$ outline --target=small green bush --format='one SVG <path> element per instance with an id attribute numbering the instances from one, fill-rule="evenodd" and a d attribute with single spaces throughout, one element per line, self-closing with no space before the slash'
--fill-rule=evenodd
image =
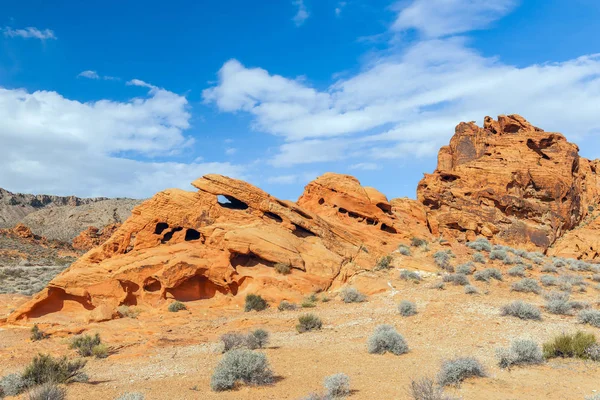
<path id="1" fill-rule="evenodd" d="M 512 316 L 517 317 L 521 319 L 528 320 L 541 320 L 541 313 L 538 308 L 530 304 L 520 301 L 516 301 L 512 303 L 504 306 L 503 306 L 501 310 L 501 315 L 506 316 Z"/>
<path id="2" fill-rule="evenodd" d="M 495 249 L 491 251 L 489 256 L 490 260 L 495 260 L 504 261 L 509 257 L 506 251 L 502 249 Z"/>
<path id="3" fill-rule="evenodd" d="M 467 285 L 466 287 L 465 285 L 465 294 L 478 294 L 479 292 L 479 291 L 476 286 L 471 285 Z"/>
<path id="4" fill-rule="evenodd" d="M 297 309 L 298 308 L 296 304 L 283 300 L 280 303 L 278 306 L 278 310 L 281 311 L 292 311 Z"/>
<path id="5" fill-rule="evenodd" d="M 541 270 L 541 272 L 548 273 L 557 273 L 558 271 L 556 267 L 552 265 L 548 264 L 544 266 L 543 266 Z"/>
<path id="6" fill-rule="evenodd" d="M 25 369 L 22 377 L 28 386 L 32 386 L 41 385 L 45 383 L 51 383 L 66 384 L 78 381 L 85 381 L 86 377 L 82 370 L 86 363 L 84 360 L 69 361 L 66 357 L 56 359 L 49 355 L 38 354 Z"/>
<path id="7" fill-rule="evenodd" d="M 469 284 L 469 281 L 466 275 L 465 275 L 457 273 L 455 274 L 448 274 L 443 276 L 443 281 L 446 282 L 450 282 L 454 284 L 454 285 L 458 285 L 465 286 Z"/>
<path id="8" fill-rule="evenodd" d="M 26 398 L 28 400 L 65 400 L 67 395 L 66 389 L 62 388 L 54 383 L 46 383 L 42 385 L 34 388 L 31 391 L 27 393 Z"/>
<path id="9" fill-rule="evenodd" d="M 321 319 L 317 316 L 313 314 L 305 314 L 299 317 L 299 322 L 296 326 L 297 331 L 300 333 L 316 330 L 320 330 L 322 327 L 322 323 Z"/>
<path id="10" fill-rule="evenodd" d="M 234 388 L 237 382 L 242 382 L 249 385 L 267 385 L 272 383 L 274 379 L 273 374 L 266 357 L 264 354 L 242 349 L 238 349 L 226 353 L 218 364 L 212 376 L 210 385 L 213 391 L 221 391 L 230 390 Z"/>
<path id="11" fill-rule="evenodd" d="M 260 311 L 259 312 L 264 310 L 268 307 L 268 303 L 259 295 L 253 294 L 248 294 L 245 299 L 245 312 L 249 312 L 253 310 L 258 311 Z"/>
<path id="12" fill-rule="evenodd" d="M 468 357 L 463 358 L 458 358 L 451 360 L 447 360 L 443 362 L 442 367 L 438 375 L 438 384 L 443 387 L 451 385 L 459 385 L 461 382 L 470 377 L 486 377 L 486 371 L 477 359 Z"/>
<path id="13" fill-rule="evenodd" d="M 402 270 L 399 275 L 400 279 L 405 280 L 409 280 L 417 282 L 421 281 L 421 277 L 420 276 L 417 272 L 405 270 Z"/>
<path id="14" fill-rule="evenodd" d="M 486 264 L 487 262 L 486 258 L 485 257 L 482 253 L 478 252 L 477 252 L 473 254 L 472 258 L 474 262 L 482 264 Z"/>
<path id="15" fill-rule="evenodd" d="M 0 378 L 0 400 L 5 396 L 16 396 L 23 392 L 27 387 L 27 382 L 23 378 L 21 374 L 13 373 Z"/>
<path id="16" fill-rule="evenodd" d="M 428 242 L 425 240 L 421 238 L 413 237 L 411 240 L 411 246 L 414 247 L 423 247 L 427 246 Z"/>
<path id="17" fill-rule="evenodd" d="M 578 318 L 579 322 L 583 324 L 587 324 L 591 325 L 595 327 L 600 327 L 600 311 L 598 310 L 584 310 L 579 313 Z"/>
<path id="18" fill-rule="evenodd" d="M 302 303 L 301 302 L 301 307 L 304 308 L 315 308 L 317 304 L 309 299 L 304 299 Z"/>
<path id="19" fill-rule="evenodd" d="M 260 329 L 256 329 L 258 330 L 251 331 L 248 335 L 246 339 L 247 344 L 248 348 L 253 350 L 256 349 L 261 349 L 265 347 L 269 343 L 269 339 L 270 335 L 266 330 Z"/>
<path id="20" fill-rule="evenodd" d="M 417 309 L 415 303 L 406 300 L 402 300 L 398 307 L 398 310 L 401 315 L 406 317 L 416 315 L 417 313 Z"/>
<path id="21" fill-rule="evenodd" d="M 525 267 L 522 265 L 518 265 L 508 270 L 508 275 L 515 277 L 524 277 L 525 275 Z"/>
<path id="22" fill-rule="evenodd" d="M 178 301 L 175 301 L 168 306 L 168 311 L 171 312 L 178 312 L 184 310 L 188 309 L 187 308 L 182 302 Z"/>
<path id="23" fill-rule="evenodd" d="M 280 263 L 276 263 L 274 266 L 275 271 L 280 274 L 283 275 L 287 275 L 291 273 L 291 266 L 288 264 Z"/>
<path id="24" fill-rule="evenodd" d="M 374 269 L 375 271 L 384 270 L 390 269 L 391 267 L 392 256 L 388 255 L 382 257 L 378 260 Z"/>
<path id="25" fill-rule="evenodd" d="M 96 358 L 107 358 L 109 354 L 109 347 L 104 344 L 100 344 L 95 346 L 92 348 L 92 355 Z"/>
<path id="26" fill-rule="evenodd" d="M 325 378 L 324 382 L 324 386 L 326 390 L 328 398 L 342 398 L 350 395 L 351 392 L 350 387 L 350 380 L 347 375 L 342 373 L 338 373 Z"/>
<path id="27" fill-rule="evenodd" d="M 140 313 L 140 310 L 134 307 L 131 307 L 126 305 L 122 305 L 117 308 L 117 310 L 118 314 L 123 318 L 130 318 L 134 319 L 138 317 Z"/>
<path id="28" fill-rule="evenodd" d="M 444 290 L 445 290 L 445 284 L 442 280 L 441 282 L 437 282 L 432 284 L 430 287 L 431 289 Z"/>
<path id="29" fill-rule="evenodd" d="M 101 341 L 100 337 L 97 332 L 94 336 L 88 335 L 80 335 L 75 337 L 70 344 L 70 348 L 77 350 L 78 354 L 84 357 L 89 357 L 94 355 L 94 347 L 101 345 Z"/>
<path id="30" fill-rule="evenodd" d="M 538 294 L 542 291 L 536 280 L 531 278 L 524 278 L 518 282 L 513 283 L 511 287 L 512 291 L 528 293 L 533 293 Z"/>
<path id="31" fill-rule="evenodd" d="M 515 365 L 536 364 L 541 364 L 544 360 L 543 354 L 538 344 L 530 340 L 515 340 L 509 348 L 502 348 L 497 350 L 497 355 L 499 362 L 499 366 L 502 368 L 509 368 Z"/>
<path id="32" fill-rule="evenodd" d="M 403 244 L 401 244 L 400 246 L 399 244 L 398 251 L 399 253 L 405 256 L 411 256 L 411 252 L 409 247 Z"/>
<path id="33" fill-rule="evenodd" d="M 468 262 L 469 263 L 462 264 L 458 266 L 457 266 L 455 270 L 457 274 L 468 275 L 469 275 L 473 273 L 475 269 L 472 263 Z"/>
<path id="34" fill-rule="evenodd" d="M 487 239 L 483 238 L 479 238 L 473 242 L 468 242 L 466 246 L 477 251 L 484 251 L 489 252 L 492 250 L 492 246 L 490 242 Z"/>
<path id="35" fill-rule="evenodd" d="M 433 256 L 435 264 L 442 269 L 446 270 L 447 271 L 453 271 L 453 267 L 450 264 L 450 260 L 455 257 L 451 250 L 448 250 L 444 251 L 440 251 L 436 252 Z"/>
<path id="36" fill-rule="evenodd" d="M 341 290 L 340 295 L 344 303 L 354 303 L 363 302 L 366 300 L 366 296 L 358 291 L 357 289 L 350 287 L 346 287 Z"/>
<path id="37" fill-rule="evenodd" d="M 587 358 L 594 361 L 600 361 L 600 345 L 596 343 L 591 345 L 587 347 L 585 353 L 586 351 Z"/>
<path id="38" fill-rule="evenodd" d="M 402 336 L 390 325 L 379 325 L 375 330 L 373 334 L 368 341 L 368 352 L 371 354 L 383 354 L 387 352 L 397 355 L 408 353 L 408 346 Z"/>
<path id="39" fill-rule="evenodd" d="M 246 347 L 247 341 L 246 336 L 240 333 L 234 332 L 229 332 L 221 336 L 221 341 L 223 344 L 223 353 L 233 350 Z"/>
<path id="40" fill-rule="evenodd" d="M 40 330 L 37 324 L 35 324 L 30 331 L 31 333 L 30 339 L 33 341 L 39 341 L 45 339 L 49 337 L 49 335 L 44 332 Z"/>
<path id="41" fill-rule="evenodd" d="M 549 293 L 545 294 L 546 303 L 545 307 L 547 311 L 553 314 L 563 315 L 567 315 L 571 313 L 572 307 L 569 301 L 569 293 L 553 291 Z"/>
<path id="42" fill-rule="evenodd" d="M 588 358 L 586 350 L 596 343 L 596 337 L 592 334 L 579 331 L 574 334 L 560 334 L 550 341 L 543 344 L 543 353 L 545 358 L 554 358 L 558 357 L 567 358 Z"/>
<path id="43" fill-rule="evenodd" d="M 492 280 L 490 279 L 495 279 L 499 281 L 503 280 L 502 274 L 498 269 L 494 268 L 489 268 L 484 270 L 475 272 L 473 275 L 474 279 L 478 281 L 483 281 L 488 282 Z"/>
<path id="44" fill-rule="evenodd" d="M 540 282 L 541 282 L 543 286 L 555 286 L 558 284 L 558 280 L 556 277 L 548 275 L 542 275 L 540 278 Z"/>

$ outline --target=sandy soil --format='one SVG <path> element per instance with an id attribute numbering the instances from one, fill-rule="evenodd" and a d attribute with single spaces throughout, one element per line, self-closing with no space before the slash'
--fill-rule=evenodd
<path id="1" fill-rule="evenodd" d="M 54 325 L 41 323 L 41 327 L 52 334 L 51 339 L 32 343 L 29 339 L 30 324 L 22 326 L 0 326 L 0 375 L 20 371 L 37 352 L 75 356 L 74 351 L 67 348 L 71 336 L 79 332 L 100 333 L 104 341 L 116 351 L 106 359 L 90 359 L 86 368 L 91 383 L 68 385 L 69 399 L 113 399 L 126 391 L 140 391 L 149 399 L 298 399 L 312 392 L 322 392 L 322 382 L 326 376 L 341 372 L 350 376 L 353 393 L 350 399 L 409 399 L 407 388 L 413 378 L 436 375 L 443 359 L 459 356 L 475 356 L 485 365 L 489 377 L 472 379 L 446 392 L 465 399 L 583 399 L 600 389 L 600 364 L 588 361 L 555 359 L 543 365 L 502 370 L 497 365 L 495 349 L 509 345 L 512 339 L 529 338 L 541 343 L 562 332 L 573 332 L 581 329 L 599 335 L 598 328 L 578 324 L 576 316 L 556 316 L 543 311 L 543 321 L 526 321 L 500 315 L 499 307 L 518 298 L 543 307 L 544 301 L 541 295 L 510 292 L 510 284 L 520 279 L 505 275 L 505 282 L 473 282 L 483 294 L 466 295 L 462 286 L 446 285 L 446 291 L 428 288 L 440 278 L 432 275 L 419 284 L 398 279 L 398 269 L 361 278 L 390 284 L 395 288 L 369 297 L 368 301 L 360 304 L 345 304 L 330 292 L 331 302 L 319 302 L 316 308 L 279 312 L 275 306 L 265 311 L 245 313 L 239 305 L 223 309 L 211 306 L 211 300 L 187 303 L 189 311 L 169 313 L 164 310 L 143 310 L 137 319 L 126 318 L 88 325 L 70 322 L 66 317 Z M 267 387 L 242 387 L 232 392 L 214 393 L 208 388 L 211 375 L 221 356 L 220 334 L 232 331 L 244 332 L 256 328 L 264 328 L 271 332 L 271 342 L 265 352 L 277 377 L 276 383 Z M 378 324 L 393 324 L 406 339 L 411 351 L 402 356 L 368 354 L 365 342 Z M 298 334 L 295 330 L 298 316 L 308 311 L 316 314 L 325 322 L 321 331 Z M 397 312 L 397 304 L 404 299 L 416 302 L 419 314 L 403 318 Z M 2 295 L 0 299 L 0 317 L 25 299 L 21 296 Z M 590 285 L 585 293 L 574 293 L 571 299 L 589 301 L 596 309 L 598 293 L 589 280 Z"/>

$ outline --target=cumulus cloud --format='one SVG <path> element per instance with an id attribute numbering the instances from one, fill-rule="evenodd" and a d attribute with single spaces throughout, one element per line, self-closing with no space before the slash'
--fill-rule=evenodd
<path id="1" fill-rule="evenodd" d="M 483 28 L 492 22 L 501 18 L 513 10 L 518 4 L 518 0 L 416 0 L 404 8 L 405 2 L 397 2 L 392 8 L 400 11 L 392 27 L 396 32 L 408 29 L 414 29 L 429 37 L 438 37 L 470 31 Z"/>
<path id="2" fill-rule="evenodd" d="M 89 79 L 100 79 L 100 77 L 96 71 L 88 70 L 84 71 L 82 71 L 82 72 L 78 74 L 78 77 L 88 78 Z"/>
<path id="3" fill-rule="evenodd" d="M 418 29 L 424 33 L 423 38 L 400 47 L 391 45 L 389 51 L 370 61 L 359 73 L 334 82 L 324 90 L 314 89 L 307 81 L 272 74 L 262 68 L 245 66 L 236 60 L 228 60 L 218 72 L 218 83 L 203 92 L 205 102 L 214 103 L 222 112 L 247 112 L 253 117 L 252 124 L 253 129 L 283 137 L 285 141 L 271 161 L 274 165 L 282 166 L 344 160 L 355 158 L 386 159 L 405 157 L 430 157 L 452 136 L 456 124 L 461 121 L 482 121 L 485 115 L 520 113 L 533 123 L 548 130 L 563 132 L 574 140 L 600 131 L 600 122 L 597 117 L 597 106 L 600 102 L 600 55 L 592 54 L 561 62 L 516 66 L 495 57 L 487 57 L 470 47 L 467 39 L 454 34 L 478 28 L 507 13 L 516 3 L 512 1 L 434 0 L 438 7 L 425 7 L 430 1 L 415 0 L 398 11 L 398 18 L 390 30 Z M 447 26 L 435 28 L 436 19 L 455 21 Z M 472 6 L 469 12 L 461 13 L 468 4 Z M 460 22 L 448 15 L 462 16 Z"/>
<path id="4" fill-rule="evenodd" d="M 190 164 L 157 160 L 177 153 L 191 145 L 194 141 L 183 133 L 190 127 L 190 114 L 186 98 L 170 91 L 146 84 L 149 89 L 147 95 L 123 102 L 104 100 L 84 103 L 66 98 L 56 92 L 0 88 L 0 118 L 3 122 L 0 128 L 0 164 L 2 186 L 14 191 L 60 194 L 145 197 L 168 187 L 191 188 L 188 183 L 206 173 L 214 172 L 241 177 L 243 171 L 241 167 L 227 163 L 205 162 L 198 160 Z"/>
<path id="5" fill-rule="evenodd" d="M 33 38 L 41 40 L 53 39 L 57 39 L 53 31 L 49 29 L 40 30 L 34 27 L 29 27 L 22 29 L 14 29 L 10 27 L 5 27 L 3 30 L 4 36 L 9 37 Z"/>
<path id="6" fill-rule="evenodd" d="M 301 26 L 308 18 L 310 14 L 309 13 L 304 3 L 304 0 L 293 0 L 292 3 L 296 8 L 297 6 L 297 11 L 292 20 L 296 25 L 297 26 Z"/>

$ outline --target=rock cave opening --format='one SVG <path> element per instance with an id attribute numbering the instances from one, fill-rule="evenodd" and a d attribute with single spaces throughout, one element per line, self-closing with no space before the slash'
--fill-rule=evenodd
<path id="1" fill-rule="evenodd" d="M 274 213 L 270 212 L 265 212 L 264 214 L 266 217 L 279 223 L 283 222 L 283 219 L 278 215 Z"/>
<path id="2" fill-rule="evenodd" d="M 186 230 L 184 241 L 192 241 L 199 240 L 201 237 L 201 233 L 194 229 L 190 229 L 192 228 Z"/>
<path id="3" fill-rule="evenodd" d="M 300 238 L 312 237 L 317 236 L 316 234 L 305 228 L 304 228 L 299 225 L 293 223 L 294 229 L 292 232 L 294 235 Z"/>
<path id="4" fill-rule="evenodd" d="M 248 204 L 232 196 L 228 195 L 218 195 L 217 200 L 219 205 L 224 208 L 236 210 L 245 210 L 249 208 Z"/>
<path id="5" fill-rule="evenodd" d="M 161 243 L 164 244 L 168 242 L 172 239 L 174 233 L 175 233 L 180 231 L 184 229 L 181 227 L 175 227 L 170 231 L 165 234 L 161 240 Z"/>
<path id="6" fill-rule="evenodd" d="M 154 233 L 155 234 L 159 235 L 163 233 L 163 231 L 169 228 L 169 227 L 168 223 L 160 222 L 156 224 L 156 225 Z"/>

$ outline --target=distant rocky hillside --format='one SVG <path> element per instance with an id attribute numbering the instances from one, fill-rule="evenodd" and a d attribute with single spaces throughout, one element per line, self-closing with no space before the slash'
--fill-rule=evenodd
<path id="1" fill-rule="evenodd" d="M 91 226 L 101 228 L 107 225 L 125 221 L 130 216 L 132 208 L 141 202 L 140 200 L 128 199 L 86 198 L 80 198 L 72 196 L 65 196 L 37 195 L 13 193 L 0 188 L 0 228 L 9 228 L 14 226 L 18 223 L 22 223 L 30 227 L 33 233 L 47 238 L 70 242 L 81 232 Z"/>

